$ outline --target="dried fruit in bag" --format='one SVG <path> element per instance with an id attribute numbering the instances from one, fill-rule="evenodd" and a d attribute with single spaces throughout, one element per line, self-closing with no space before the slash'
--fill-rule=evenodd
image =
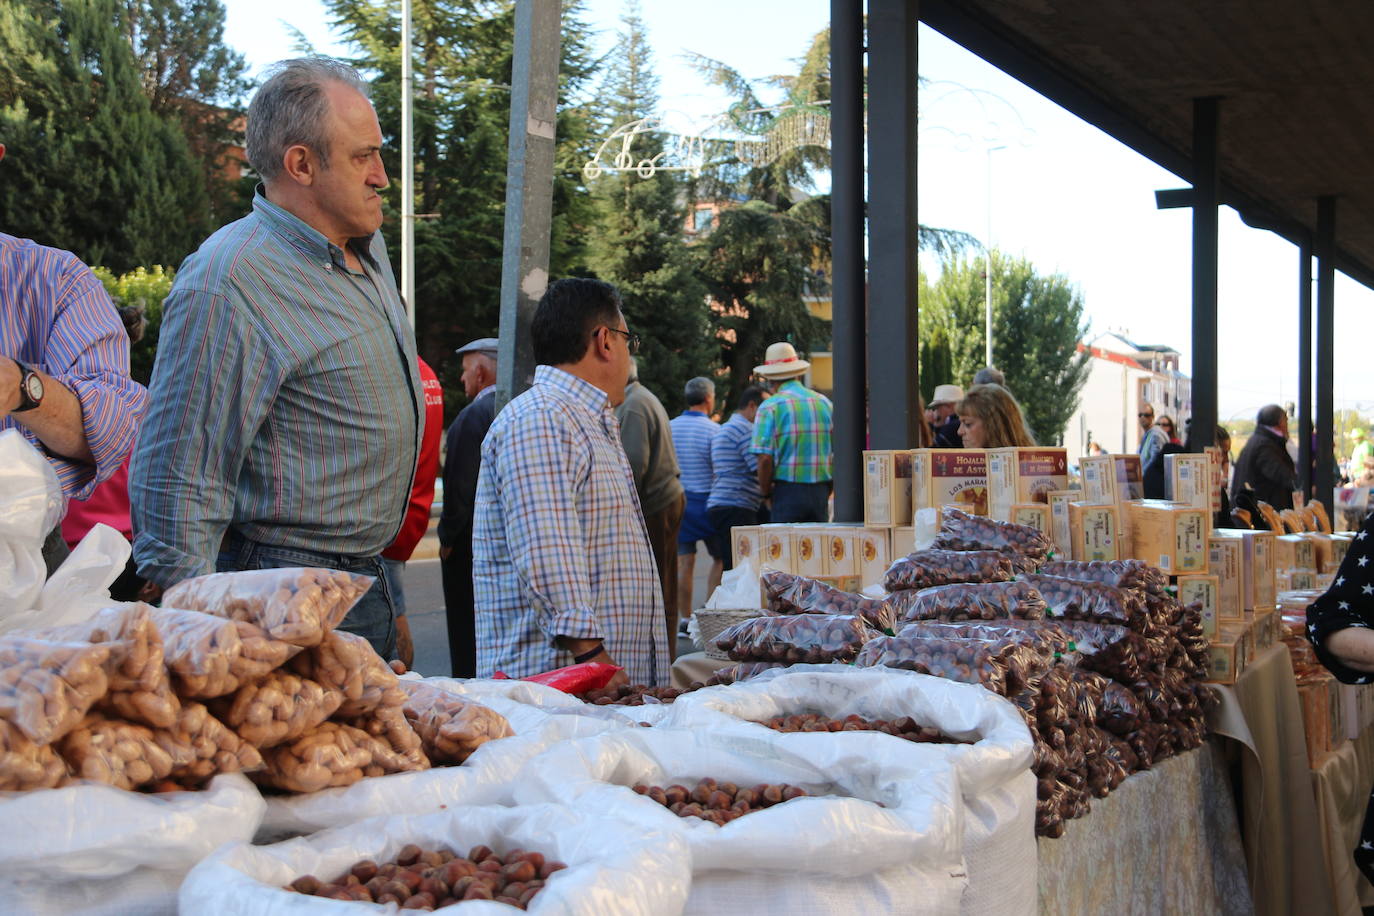
<path id="1" fill-rule="evenodd" d="M 298 737 L 315 728 L 335 712 L 342 701 L 342 695 L 336 690 L 279 669 L 242 686 L 234 694 L 209 701 L 208 706 L 215 717 L 231 728 L 246 741 L 260 749 L 270 747 Z"/>
<path id="2" fill-rule="evenodd" d="M 295 673 L 341 693 L 342 702 L 337 711 L 338 718 L 360 717 L 382 706 L 400 706 L 406 697 L 399 689 L 397 676 L 364 637 L 341 631 L 332 631 L 316 646 L 304 650 L 287 663 L 287 668 Z"/>
<path id="3" fill-rule="evenodd" d="M 94 704 L 104 696 L 108 687 L 108 667 L 115 644 L 94 645 L 82 642 L 66 642 L 12 634 L 0 636 L 0 720 L 7 720 L 37 744 L 47 744 L 60 738 L 76 727 Z"/>
<path id="4" fill-rule="evenodd" d="M 897 591 L 887 597 L 900 619 L 909 621 L 937 619 L 950 620 L 978 619 L 989 620 L 1005 618 L 1040 619 L 1046 615 L 1046 603 L 1034 587 L 1020 580 L 1014 581 L 979 583 L 956 583 L 915 590 Z"/>
<path id="5" fill-rule="evenodd" d="M 961 621 L 921 620 L 904 625 L 895 635 L 922 638 L 952 638 L 1007 639 L 1028 645 L 1042 655 L 1048 662 L 1053 661 L 1055 655 L 1067 653 L 1070 640 L 1064 632 L 1053 624 L 1026 625 L 1027 621 L 996 620 L 988 621 Z M 1012 626 L 1013 622 L 1023 626 Z"/>
<path id="6" fill-rule="evenodd" d="M 341 623 L 349 611 L 374 583 L 373 578 L 336 570 L 316 568 L 278 568 L 219 573 L 184 580 L 165 592 L 163 606 L 200 611 L 224 618 L 248 622 L 264 630 L 271 638 L 296 646 L 306 647 L 318 645 L 326 635 Z"/>
<path id="7" fill-rule="evenodd" d="M 325 722 L 308 734 L 263 752 L 264 768 L 251 776 L 260 785 L 292 792 L 315 792 L 326 788 L 352 785 L 366 777 L 418 769 L 382 740 L 354 727 L 335 722 Z"/>
<path id="8" fill-rule="evenodd" d="M 805 614 L 793 616 L 752 618 L 729 627 L 717 637 L 716 647 L 737 661 L 770 661 L 790 664 L 805 663 L 851 662 L 871 633 L 861 617 L 850 615 L 827 615 Z"/>
<path id="9" fill-rule="evenodd" d="M 211 715 L 207 707 L 199 702 L 184 703 L 173 728 L 154 730 L 154 741 L 175 759 L 186 761 L 176 765 L 168 778 L 182 787 L 198 788 L 219 773 L 246 772 L 261 768 L 263 761 L 259 751 L 224 724 Z"/>
<path id="10" fill-rule="evenodd" d="M 884 587 L 891 592 L 906 589 L 920 589 L 960 582 L 998 582 L 1012 579 L 1015 571 L 1010 556 L 999 551 L 960 551 L 928 549 L 917 551 L 892 563 L 885 574 Z"/>
<path id="11" fill-rule="evenodd" d="M 1034 684 L 1046 670 L 1047 661 L 1034 650 L 1019 641 L 963 638 L 917 638 L 899 637 L 875 637 L 861 649 L 854 663 L 860 667 L 885 666 L 915 671 L 965 683 L 979 684 L 996 693 L 1009 697 Z"/>
<path id="12" fill-rule="evenodd" d="M 421 740 L 425 752 L 433 765 L 456 765 L 462 763 L 481 746 L 490 741 L 510 736 L 515 733 L 507 720 L 496 711 L 419 682 L 404 681 L 402 689 L 408 694 L 403 710 L 405 717 Z"/>
<path id="13" fill-rule="evenodd" d="M 1146 610 L 1142 594 L 1138 590 L 1041 574 L 1028 574 L 1020 580 L 1036 589 L 1045 601 L 1051 617 L 1098 621 L 1142 628 Z"/>
<path id="14" fill-rule="evenodd" d="M 1069 636 L 1078 655 L 1078 665 L 1085 669 L 1099 672 L 1124 683 L 1132 683 L 1155 666 L 1157 661 L 1148 641 L 1138 634 L 1125 627 L 1088 621 L 1057 619 L 1053 623 Z"/>
<path id="15" fill-rule="evenodd" d="M 171 752 L 157 741 L 154 731 L 145 726 L 104 717 L 93 712 L 59 742 L 58 751 L 72 772 L 73 778 L 91 780 L 124 789 L 133 789 L 168 778 L 175 768 L 191 762 L 191 754 L 186 748 L 173 748 Z"/>
<path id="16" fill-rule="evenodd" d="M 51 744 L 36 745 L 8 721 L 0 720 L 0 791 L 22 791 L 57 787 L 67 779 L 67 766 Z"/>
<path id="17" fill-rule="evenodd" d="M 85 622 L 44 630 L 40 636 L 63 641 L 109 644 L 111 648 L 108 691 L 97 705 L 117 716 L 157 728 L 170 727 L 176 720 L 180 705 L 172 687 L 164 661 L 163 644 L 145 603 L 103 608 Z"/>
<path id="18" fill-rule="evenodd" d="M 1052 544 L 1044 534 L 1034 527 L 996 520 L 987 517 L 968 514 L 954 507 L 945 507 L 941 512 L 942 524 L 932 544 L 934 548 L 960 551 L 995 550 L 1028 558 L 1036 566 L 1052 553 Z"/>
<path id="19" fill-rule="evenodd" d="M 843 591 L 813 579 L 775 570 L 766 570 L 761 577 L 767 600 L 768 610 L 775 614 L 821 614 L 861 616 L 873 629 L 890 633 L 896 623 L 896 615 L 888 600 Z"/>
<path id="20" fill-rule="evenodd" d="M 168 608 L 150 608 L 150 614 L 162 639 L 166 665 L 174 677 L 176 690 L 183 697 L 206 699 L 226 695 L 280 667 L 288 658 L 300 651 L 298 647 L 271 638 L 261 629 L 247 622 L 228 620 L 199 612 Z"/>

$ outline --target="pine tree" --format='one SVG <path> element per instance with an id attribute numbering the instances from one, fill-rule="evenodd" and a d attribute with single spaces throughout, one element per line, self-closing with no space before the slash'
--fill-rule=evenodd
<path id="1" fill-rule="evenodd" d="M 705 286 L 695 276 L 685 242 L 684 184 L 674 172 L 659 171 L 646 178 L 635 172 L 604 173 L 593 183 L 592 192 L 597 212 L 597 230 L 590 238 L 589 265 L 598 276 L 620 287 L 628 324 L 643 340 L 639 379 L 657 395 L 671 414 L 683 406 L 683 383 L 696 375 L 711 375 L 716 364 L 707 332 L 708 309 Z M 656 114 L 657 80 L 637 1 L 627 4 L 616 49 L 601 88 L 602 132 L 606 137 L 619 126 Z M 651 131 L 637 137 L 633 153 L 637 160 L 652 158 L 663 151 L 665 139 Z"/>

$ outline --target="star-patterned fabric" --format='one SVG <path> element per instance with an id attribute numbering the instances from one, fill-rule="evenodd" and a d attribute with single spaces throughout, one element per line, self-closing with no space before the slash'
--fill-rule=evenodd
<path id="1" fill-rule="evenodd" d="M 1321 662 L 1340 681 L 1352 684 L 1369 684 L 1374 676 L 1345 666 L 1324 645 L 1333 633 L 1351 627 L 1369 628 L 1374 622 L 1374 565 L 1369 564 L 1374 551 L 1374 515 L 1369 515 L 1353 541 L 1330 588 L 1307 608 L 1307 636 Z M 1354 862 L 1367 879 L 1374 881 L 1374 796 L 1372 794 L 1362 828 L 1360 842 L 1353 854 Z"/>

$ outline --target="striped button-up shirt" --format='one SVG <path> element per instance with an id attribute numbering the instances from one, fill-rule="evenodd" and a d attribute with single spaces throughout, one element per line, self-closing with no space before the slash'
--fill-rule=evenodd
<path id="1" fill-rule="evenodd" d="M 518 678 L 572 664 L 572 654 L 556 646 L 555 637 L 602 639 L 613 660 L 624 667 L 632 683 L 667 685 L 670 660 L 660 582 L 635 492 L 633 476 L 620 442 L 618 423 L 604 391 L 558 368 L 537 366 L 533 385 L 498 414 L 484 441 L 475 508 L 473 558 L 478 676 L 491 676 L 497 669 Z"/>
<path id="2" fill-rule="evenodd" d="M 757 478 L 757 460 L 751 449 L 754 424 L 740 412 L 736 412 L 727 420 L 713 440 L 711 447 L 714 476 L 707 505 L 708 509 L 720 506 L 742 507 L 757 511 L 762 501 L 762 497 Z"/>
<path id="3" fill-rule="evenodd" d="M 685 491 L 696 494 L 709 494 L 713 479 L 711 443 L 720 430 L 720 426 L 703 413 L 689 410 L 670 421 L 671 434 L 680 471 L 680 480 Z"/>
<path id="4" fill-rule="evenodd" d="M 800 381 L 793 379 L 783 383 L 774 396 L 767 399 L 760 405 L 755 419 L 752 450 L 757 455 L 769 455 L 773 461 L 775 479 L 795 483 L 826 482 L 832 480 L 832 405 L 828 399 L 802 385 Z"/>
<path id="5" fill-rule="evenodd" d="M 134 553 L 142 574 L 163 586 L 214 570 L 221 539 L 229 525 L 249 539 L 278 546 L 351 556 L 375 556 L 396 538 L 408 501 L 422 430 L 423 404 L 413 335 L 404 314 L 380 232 L 349 242 L 361 262 L 361 272 L 348 269 L 343 251 L 297 217 L 267 201 L 260 187 L 251 214 L 216 231 L 181 267 L 166 302 L 151 390 L 152 405 L 133 458 L 130 489 L 135 531 Z"/>
<path id="6" fill-rule="evenodd" d="M 130 378 L 129 338 L 109 296 L 91 270 L 70 252 L 39 245 L 30 240 L 0 235 L 0 354 L 46 373 L 72 392 L 80 403 L 84 434 L 95 461 L 93 466 L 44 452 L 68 497 L 85 500 L 99 482 L 109 478 L 126 458 L 147 405 L 147 391 Z M 0 418 L 0 430 L 16 428 L 41 451 L 45 451 L 37 437 L 19 420 L 24 414 Z"/>

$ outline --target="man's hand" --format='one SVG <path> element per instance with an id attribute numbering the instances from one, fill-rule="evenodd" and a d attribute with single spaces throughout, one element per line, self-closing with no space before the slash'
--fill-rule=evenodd
<path id="1" fill-rule="evenodd" d="M 439 556 L 441 560 L 445 560 L 449 559 L 453 552 L 453 547 L 449 546 L 441 546 L 439 552 Z"/>
<path id="2" fill-rule="evenodd" d="M 41 404 L 32 410 L 13 415 L 13 419 L 32 432 L 52 454 L 86 464 L 94 464 L 95 460 L 87 441 L 81 404 L 75 394 L 64 385 L 44 372 L 35 370 L 43 385 L 44 391 Z M 20 403 L 19 386 L 22 375 L 16 362 L 8 357 L 0 356 L 0 419 L 10 416 Z"/>
<path id="3" fill-rule="evenodd" d="M 558 637 L 558 644 L 563 648 L 569 651 L 575 656 L 580 656 L 599 646 L 602 650 L 595 656 L 585 662 L 613 665 L 617 664 L 605 649 L 603 641 L 599 639 L 584 639 L 564 637 Z M 606 686 L 613 687 L 629 684 L 628 676 L 623 668 L 612 677 Z"/>
<path id="4" fill-rule="evenodd" d="M 396 649 L 397 659 L 408 669 L 413 665 L 414 657 L 414 649 L 411 631 L 407 616 L 402 615 L 396 618 Z"/>
<path id="5" fill-rule="evenodd" d="M 138 593 L 138 600 L 142 601 L 149 604 L 156 604 L 161 600 L 164 590 L 162 586 L 150 580 L 144 582 Z"/>
<path id="6" fill-rule="evenodd" d="M 9 415 L 20 404 L 19 386 L 21 378 L 21 374 L 15 361 L 8 358 L 0 358 L 0 421 Z"/>

